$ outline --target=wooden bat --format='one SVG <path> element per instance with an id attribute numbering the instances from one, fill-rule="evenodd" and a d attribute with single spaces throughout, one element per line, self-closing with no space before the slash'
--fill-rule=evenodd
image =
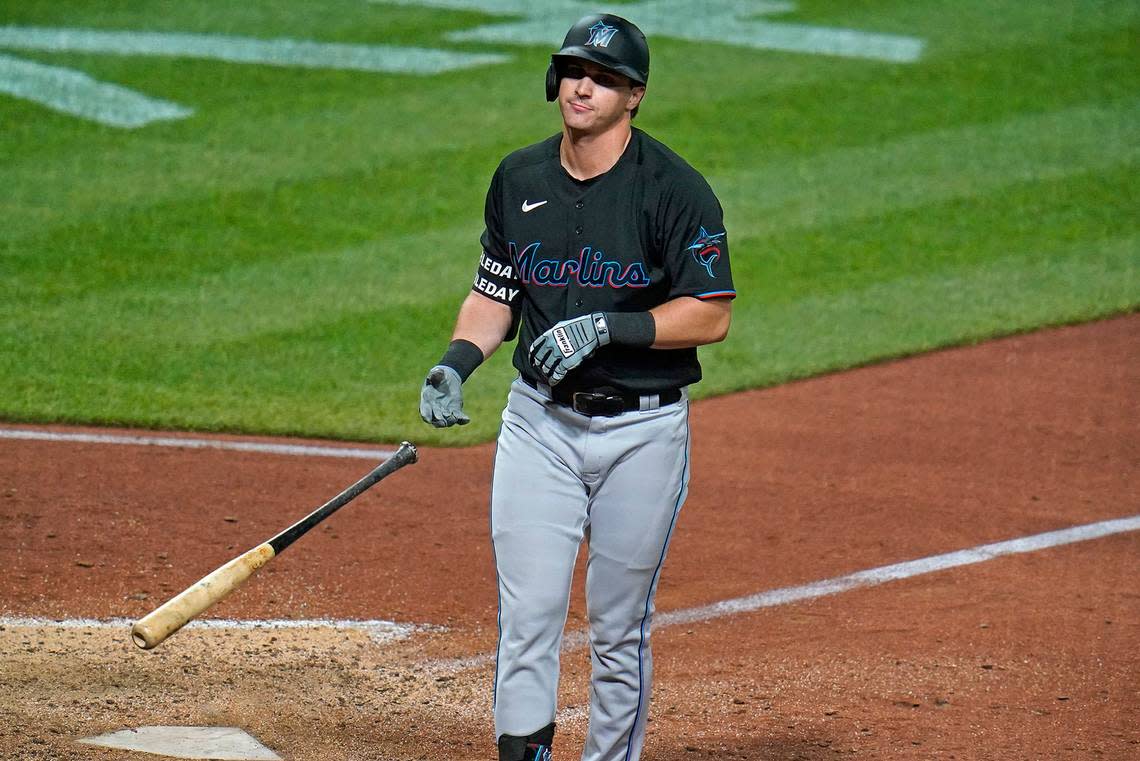
<path id="1" fill-rule="evenodd" d="M 417 462 L 418 454 L 415 446 L 404 441 L 396 452 L 364 477 L 313 512 L 272 538 L 224 564 L 135 623 L 131 630 L 132 640 L 142 649 L 152 649 L 195 617 L 242 585 L 250 576 L 299 538 L 319 523 L 388 475 L 405 466 Z"/>

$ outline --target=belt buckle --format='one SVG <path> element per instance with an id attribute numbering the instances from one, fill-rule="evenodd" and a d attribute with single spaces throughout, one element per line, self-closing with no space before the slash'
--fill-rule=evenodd
<path id="1" fill-rule="evenodd" d="M 612 417 L 622 414 L 625 410 L 623 397 L 590 392 L 574 392 L 572 399 L 572 408 L 581 414 L 589 416 L 605 416 Z"/>

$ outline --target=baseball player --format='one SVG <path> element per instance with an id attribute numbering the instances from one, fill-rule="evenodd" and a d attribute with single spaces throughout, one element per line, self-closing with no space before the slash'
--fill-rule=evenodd
<path id="1" fill-rule="evenodd" d="M 486 199 L 482 250 L 472 290 L 460 308 L 452 342 L 422 387 L 420 410 L 425 421 L 439 427 L 469 422 L 462 408 L 462 382 L 506 340 L 518 336 L 513 362 L 520 374 L 510 388 L 497 446 L 492 484 L 491 529 L 499 592 L 499 639 L 494 681 L 494 721 L 500 761 L 549 761 L 554 734 L 560 650 L 576 556 L 584 538 L 588 543 L 586 589 L 592 662 L 589 727 L 582 758 L 590 761 L 629 761 L 639 757 L 644 741 L 651 681 L 650 630 L 659 575 L 689 480 L 688 386 L 702 378 L 695 347 L 724 339 L 730 324 L 733 289 L 722 209 L 705 179 L 673 152 L 630 124 L 647 90 L 650 51 L 642 31 L 624 18 L 605 14 L 584 17 L 571 27 L 547 71 L 546 98 L 557 103 L 563 123 L 559 134 L 506 156 L 494 173 Z"/>

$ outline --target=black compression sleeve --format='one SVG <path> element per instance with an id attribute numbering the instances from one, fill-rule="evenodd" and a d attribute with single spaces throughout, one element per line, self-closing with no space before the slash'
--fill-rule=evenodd
<path id="1" fill-rule="evenodd" d="M 610 332 L 610 342 L 614 344 L 637 347 L 649 347 L 654 343 L 656 336 L 655 319 L 649 311 L 643 312 L 606 312 L 605 316 Z"/>
<path id="2" fill-rule="evenodd" d="M 477 345 L 464 339 L 457 339 L 452 341 L 438 364 L 453 368 L 464 382 L 484 360 L 483 354 Z"/>

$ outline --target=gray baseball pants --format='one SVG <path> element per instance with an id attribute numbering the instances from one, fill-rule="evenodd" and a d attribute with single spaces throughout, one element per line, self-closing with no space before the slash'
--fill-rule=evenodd
<path id="1" fill-rule="evenodd" d="M 492 487 L 491 530 L 499 587 L 499 635 L 494 686 L 495 733 L 525 736 L 553 722 L 556 716 L 560 645 L 567 616 L 573 570 L 581 541 L 588 540 L 586 587 L 592 666 L 589 726 L 582 761 L 633 761 L 639 758 L 644 741 L 652 673 L 650 638 L 653 600 L 669 540 L 687 492 L 689 476 L 688 399 L 658 408 L 655 397 L 642 399 L 642 408 L 613 417 L 587 417 L 549 400 L 543 393 L 516 379 L 511 388 L 498 441 Z"/>

